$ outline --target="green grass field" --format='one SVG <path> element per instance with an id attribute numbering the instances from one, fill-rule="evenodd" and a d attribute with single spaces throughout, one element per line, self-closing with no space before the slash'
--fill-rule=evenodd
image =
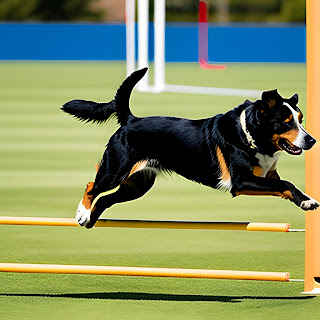
<path id="1" fill-rule="evenodd" d="M 55 217 L 73 217 L 87 182 L 93 180 L 95 173 L 94 164 L 99 160 L 109 137 L 117 127 L 115 121 L 110 121 L 107 126 L 85 125 L 62 113 L 59 109 L 62 104 L 76 98 L 101 101 L 111 100 L 118 86 L 126 75 L 124 63 L 87 62 L 2 62 L 0 84 L 0 137 L 1 215 Z M 320 298 L 302 296 L 303 283 L 286 283 L 191 279 L 142 278 L 109 276 L 17 274 L 1 273 L 0 278 L 0 319 L 184 319 L 318 319 Z M 226 231 L 212 231 L 96 229 L 45 227 L 1 226 L 1 262 L 73 264 L 224 269 L 268 271 L 289 271 L 292 278 L 304 278 L 304 233 L 293 234 Z M 155 186 L 145 197 L 136 201 L 115 206 L 104 213 L 103 217 L 138 219 L 207 220 L 274 222 L 290 222 L 293 228 L 304 228 L 304 212 L 287 201 L 269 197 L 240 197 L 232 199 L 230 195 L 195 184 L 177 176 L 159 177 Z M 277 89 L 286 97 L 298 92 L 301 106 L 304 110 L 306 99 L 305 65 L 285 64 L 229 64 L 226 71 L 206 71 L 193 64 L 184 65 L 168 64 L 167 69 L 167 83 L 253 89 Z M 195 118 L 207 117 L 226 111 L 243 102 L 243 98 L 164 93 L 158 95 L 134 92 L 131 105 L 134 114 L 139 116 L 162 115 Z M 304 189 L 304 157 L 283 156 L 278 167 L 281 177 L 289 180 Z"/>

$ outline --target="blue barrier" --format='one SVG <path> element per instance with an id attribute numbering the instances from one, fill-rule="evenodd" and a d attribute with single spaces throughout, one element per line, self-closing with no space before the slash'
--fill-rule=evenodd
<path id="1" fill-rule="evenodd" d="M 125 60 L 125 29 L 124 25 L 103 25 L 94 24 L 90 25 L 70 24 L 0 24 L 0 59 L 37 60 Z"/>
<path id="2" fill-rule="evenodd" d="M 263 27 L 257 27 L 240 26 L 236 27 L 231 27 L 209 28 L 209 58 L 216 61 L 237 62 L 306 62 L 306 31 L 305 26 L 301 26 Z M 220 47 L 224 47 L 223 51 Z"/>
<path id="3" fill-rule="evenodd" d="M 62 24 L 24 23 L 18 24 L 0 23 L 0 60 L 125 60 L 125 26 L 121 24 Z M 269 26 L 265 24 L 237 24 L 225 25 L 209 24 L 209 59 L 218 62 L 306 62 L 306 31 L 304 25 L 285 25 Z M 198 58 L 198 29 L 196 23 L 166 23 L 166 62 L 195 62 Z M 150 23 L 149 42 L 150 60 L 153 60 L 153 25 Z"/>

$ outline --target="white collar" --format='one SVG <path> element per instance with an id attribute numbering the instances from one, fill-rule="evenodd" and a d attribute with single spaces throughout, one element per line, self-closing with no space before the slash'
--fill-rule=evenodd
<path id="1" fill-rule="evenodd" d="M 246 124 L 246 119 L 245 110 L 243 110 L 240 116 L 240 121 L 241 127 L 246 137 L 247 141 L 252 149 L 257 149 L 257 147 L 253 138 L 250 133 L 247 129 Z"/>

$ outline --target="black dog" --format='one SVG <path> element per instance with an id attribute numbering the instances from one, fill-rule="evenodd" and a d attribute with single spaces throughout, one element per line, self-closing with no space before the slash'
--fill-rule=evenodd
<path id="1" fill-rule="evenodd" d="M 293 155 L 300 155 L 302 151 L 310 149 L 316 142 L 305 130 L 301 124 L 302 114 L 297 106 L 298 94 L 286 100 L 278 94 L 277 90 L 263 92 L 261 99 L 254 102 L 248 101 L 228 112 L 208 119 L 193 120 L 170 117 L 154 117 L 136 118 L 129 109 L 129 98 L 134 87 L 147 71 L 146 68 L 135 72 L 125 80 L 116 93 L 114 100 L 108 103 L 100 103 L 82 100 L 73 100 L 63 105 L 62 110 L 84 121 L 102 123 L 115 116 L 118 120 L 120 127 L 110 139 L 98 169 L 95 181 L 88 184 L 86 192 L 78 207 L 77 216 L 78 224 L 92 228 L 104 210 L 117 203 L 128 201 L 141 197 L 153 186 L 157 173 L 162 170 L 175 172 L 191 180 L 213 188 L 229 190 L 233 196 L 244 194 L 249 195 L 269 195 L 278 196 L 288 199 L 304 210 L 312 210 L 318 207 L 319 203 L 305 194 L 288 181 L 281 180 L 276 169 L 281 150 Z"/>

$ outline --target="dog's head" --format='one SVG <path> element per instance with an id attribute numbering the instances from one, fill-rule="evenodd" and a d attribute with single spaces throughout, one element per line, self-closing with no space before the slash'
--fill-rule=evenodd
<path id="1" fill-rule="evenodd" d="M 261 100 L 256 101 L 257 111 L 257 117 L 260 123 L 260 127 L 265 130 L 264 134 L 271 142 L 276 150 L 282 150 L 292 155 L 300 155 L 303 150 L 308 150 L 315 144 L 316 140 L 306 131 L 302 125 L 302 121 L 303 115 L 301 111 L 298 107 L 298 95 L 296 94 L 288 99 L 283 98 L 276 90 L 262 92 Z"/>

